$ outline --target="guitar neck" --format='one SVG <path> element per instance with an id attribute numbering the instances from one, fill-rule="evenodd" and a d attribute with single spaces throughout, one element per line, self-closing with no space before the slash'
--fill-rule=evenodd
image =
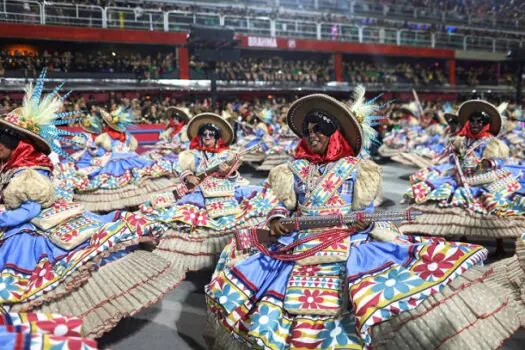
<path id="1" fill-rule="evenodd" d="M 302 229 L 318 228 L 339 226 L 343 225 L 347 225 L 357 221 L 369 222 L 370 223 L 384 221 L 410 221 L 419 214 L 410 210 L 404 211 L 390 211 L 369 213 L 359 212 L 341 216 L 339 215 L 313 216 L 309 216 L 286 219 L 281 219 L 281 223 L 289 228 Z"/>

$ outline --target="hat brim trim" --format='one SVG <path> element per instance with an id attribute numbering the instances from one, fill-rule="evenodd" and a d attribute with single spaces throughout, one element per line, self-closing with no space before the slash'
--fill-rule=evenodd
<path id="1" fill-rule="evenodd" d="M 50 154 L 52 149 L 50 144 L 46 140 L 40 136 L 28 130 L 9 122 L 4 119 L 0 119 L 0 124 L 16 131 L 22 139 L 27 139 L 34 144 L 35 147 L 46 154 Z"/>
<path id="2" fill-rule="evenodd" d="M 171 117 L 170 112 L 171 111 L 175 112 L 172 114 L 175 114 L 180 117 L 185 121 L 189 121 L 189 115 L 187 114 L 182 110 L 176 107 L 168 107 L 166 111 L 167 112 L 169 117 Z"/>
<path id="3" fill-rule="evenodd" d="M 465 102 L 459 107 L 458 112 L 458 116 L 462 127 L 465 125 L 471 115 L 476 112 L 484 112 L 488 114 L 491 119 L 491 126 L 490 131 L 493 136 L 498 136 L 501 130 L 502 124 L 502 120 L 501 116 L 496 107 L 489 103 L 485 101 L 479 100 L 471 100 Z"/>
<path id="4" fill-rule="evenodd" d="M 307 114 L 313 110 L 321 110 L 327 112 L 338 120 L 342 134 L 349 143 L 356 156 L 362 151 L 363 137 L 362 131 L 358 121 L 352 114 L 347 106 L 335 99 L 327 95 L 321 94 L 312 94 L 299 99 L 291 105 L 287 115 L 287 122 L 291 130 L 299 137 L 303 138 L 302 127 L 303 123 Z"/>
<path id="5" fill-rule="evenodd" d="M 187 136 L 191 141 L 198 133 L 199 128 L 204 124 L 211 123 L 216 125 L 220 128 L 223 141 L 226 145 L 230 145 L 233 140 L 234 132 L 232 126 L 228 122 L 218 115 L 213 113 L 202 113 L 192 118 L 188 125 L 187 130 Z"/>

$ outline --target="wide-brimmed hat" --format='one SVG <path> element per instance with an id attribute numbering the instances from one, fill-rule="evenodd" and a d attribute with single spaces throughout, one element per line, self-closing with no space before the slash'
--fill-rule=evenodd
<path id="1" fill-rule="evenodd" d="M 205 112 L 206 113 L 201 113 L 192 118 L 189 123 L 187 129 L 187 135 L 190 140 L 197 136 L 199 130 L 202 125 L 210 123 L 215 125 L 220 129 L 222 138 L 224 143 L 228 146 L 233 141 L 234 133 L 232 126 L 224 119 L 215 113 Z"/>
<path id="2" fill-rule="evenodd" d="M 99 134 L 103 131 L 102 123 L 100 119 L 97 115 L 91 114 L 86 117 L 80 120 L 79 123 L 79 127 L 85 131 L 89 133 L 95 134 Z"/>
<path id="3" fill-rule="evenodd" d="M 68 157 L 67 153 L 55 142 L 56 140 L 68 142 L 71 140 L 67 138 L 79 135 L 56 127 L 59 125 L 63 125 L 78 121 L 70 117 L 78 115 L 81 111 L 65 112 L 60 112 L 64 104 L 64 98 L 59 95 L 61 88 L 63 84 L 60 85 L 44 98 L 42 97 L 47 69 L 44 68 L 36 81 L 34 86 L 31 82 L 25 89 L 25 94 L 22 106 L 13 110 L 4 117 L 0 119 L 0 128 L 7 128 L 22 139 L 27 140 L 33 144 L 35 148 L 46 154 L 50 154 L 52 151 L 64 157 Z"/>
<path id="4" fill-rule="evenodd" d="M 186 112 L 179 108 L 177 107 L 172 106 L 168 107 L 166 111 L 166 115 L 168 118 L 172 118 L 172 116 L 177 116 L 177 117 L 179 120 L 187 122 L 190 118 L 189 116 Z"/>
<path id="5" fill-rule="evenodd" d="M 51 146 L 49 142 L 45 139 L 39 135 L 40 130 L 40 126 L 34 123 L 28 122 L 24 120 L 23 113 L 23 108 L 19 107 L 9 113 L 4 117 L 0 119 L 0 127 L 5 127 L 10 129 L 14 131 L 21 139 L 25 139 L 29 141 L 39 150 L 46 154 L 51 153 Z"/>
<path id="6" fill-rule="evenodd" d="M 458 111 L 458 115 L 461 125 L 464 126 L 469 119 L 471 115 L 477 112 L 484 112 L 489 116 L 491 125 L 490 132 L 492 135 L 496 136 L 500 133 L 502 125 L 502 119 L 500 114 L 495 106 L 490 103 L 486 101 L 480 100 L 469 100 L 460 105 Z"/>
<path id="7" fill-rule="evenodd" d="M 118 109 L 109 113 L 100 107 L 100 113 L 105 123 L 111 128 L 119 132 L 125 132 L 128 126 L 132 125 L 136 122 L 136 118 L 130 113 L 129 108 L 119 107 Z"/>
<path id="8" fill-rule="evenodd" d="M 458 119 L 458 115 L 456 114 L 447 112 L 443 114 L 443 117 L 447 123 L 448 125 L 448 119 Z"/>
<path id="9" fill-rule="evenodd" d="M 290 107 L 287 116 L 287 123 L 292 131 L 301 138 L 303 137 L 302 126 L 306 116 L 312 111 L 316 110 L 323 111 L 336 118 L 339 123 L 341 132 L 352 148 L 356 155 L 360 153 L 363 145 L 363 133 L 359 122 L 346 105 L 327 95 L 323 94 L 313 94 L 301 98 L 294 102 Z"/>

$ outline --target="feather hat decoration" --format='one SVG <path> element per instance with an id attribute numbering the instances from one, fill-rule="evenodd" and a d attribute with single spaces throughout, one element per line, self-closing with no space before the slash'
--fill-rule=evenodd
<path id="1" fill-rule="evenodd" d="M 103 125 L 101 120 L 99 116 L 96 114 L 90 114 L 84 118 L 79 122 L 79 126 L 85 131 L 92 134 L 98 134 L 102 133 L 103 129 Z"/>
<path id="2" fill-rule="evenodd" d="M 348 106 L 353 115 L 354 115 L 360 124 L 363 132 L 363 148 L 368 151 L 374 142 L 378 142 L 377 137 L 377 131 L 373 127 L 379 124 L 381 120 L 385 120 L 385 117 L 375 114 L 383 107 L 375 102 L 382 96 L 380 95 L 367 101 L 365 96 L 366 90 L 363 85 L 358 85 L 354 90 L 352 97 L 352 101 Z"/>
<path id="3" fill-rule="evenodd" d="M 103 119 L 109 127 L 119 132 L 125 132 L 127 128 L 137 122 L 137 118 L 131 113 L 130 108 L 120 106 L 114 111 L 110 113 L 102 109 L 99 109 Z"/>
<path id="4" fill-rule="evenodd" d="M 69 137 L 77 136 L 78 134 L 59 129 L 57 126 L 78 122 L 81 118 L 71 118 L 81 113 L 80 111 L 68 112 L 61 112 L 65 98 L 70 94 L 68 93 L 63 96 L 58 95 L 64 83 L 58 86 L 49 94 L 43 98 L 42 97 L 47 69 L 43 69 L 34 86 L 31 82 L 25 89 L 25 94 L 22 106 L 12 111 L 4 118 L 0 118 L 0 126 L 9 128 L 19 135 L 23 139 L 27 139 L 33 143 L 35 147 L 48 155 L 52 151 L 67 158 L 67 154 L 54 141 L 56 140 L 67 143 L 73 142 Z"/>

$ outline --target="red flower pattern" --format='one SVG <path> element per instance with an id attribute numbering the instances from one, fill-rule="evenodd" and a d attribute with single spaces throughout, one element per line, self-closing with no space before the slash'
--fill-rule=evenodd
<path id="1" fill-rule="evenodd" d="M 414 267 L 413 271 L 419 273 L 421 278 L 426 279 L 431 276 L 437 278 L 441 278 L 445 276 L 446 271 L 454 266 L 454 262 L 457 258 L 456 254 L 453 255 L 447 258 L 442 252 L 436 252 L 438 244 L 430 246 L 426 253 L 421 256 L 422 263 Z"/>
<path id="2" fill-rule="evenodd" d="M 223 209 L 224 206 L 222 202 L 213 202 L 212 204 L 211 202 L 210 208 L 213 210 L 218 210 Z"/>
<path id="3" fill-rule="evenodd" d="M 34 270 L 30 278 L 29 284 L 34 288 L 39 288 L 46 282 L 51 280 L 55 277 L 51 263 L 47 261 L 41 266 L 37 266 Z"/>
<path id="4" fill-rule="evenodd" d="M 59 317 L 49 320 L 37 321 L 36 325 L 44 333 L 57 336 L 70 336 L 81 337 L 81 330 L 82 320 L 76 318 L 72 318 Z"/>
<path id="5" fill-rule="evenodd" d="M 149 222 L 144 216 L 136 214 L 133 214 L 126 217 L 126 221 L 132 226 L 133 226 L 136 231 L 138 235 L 143 235 L 143 229 L 145 225 Z"/>
<path id="6" fill-rule="evenodd" d="M 310 167 L 308 166 L 303 167 L 300 171 L 300 173 L 301 177 L 306 178 L 308 177 L 310 171 Z"/>
<path id="7" fill-rule="evenodd" d="M 299 267 L 297 273 L 301 275 L 308 276 L 313 276 L 321 269 L 316 265 L 303 265 Z"/>
<path id="8" fill-rule="evenodd" d="M 323 189 L 325 191 L 330 193 L 331 192 L 335 189 L 335 183 L 331 180 L 327 180 L 323 182 L 321 186 Z"/>
<path id="9" fill-rule="evenodd" d="M 321 291 L 317 290 L 312 291 L 308 290 L 305 290 L 303 295 L 299 297 L 299 300 L 302 304 L 302 308 L 316 309 L 320 308 L 320 304 L 322 304 L 324 300 L 321 294 Z"/>

